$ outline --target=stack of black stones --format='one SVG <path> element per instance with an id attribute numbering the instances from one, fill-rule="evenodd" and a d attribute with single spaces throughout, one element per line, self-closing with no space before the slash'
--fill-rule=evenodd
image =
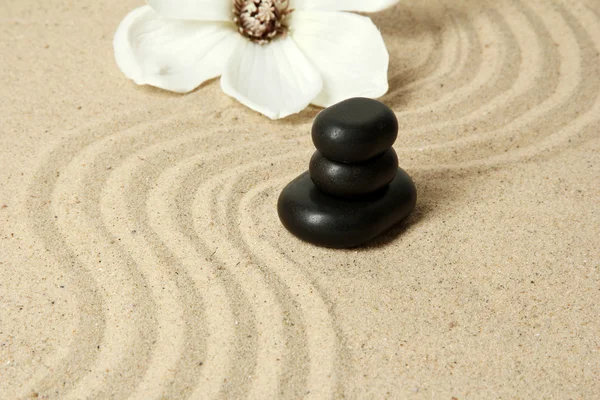
<path id="1" fill-rule="evenodd" d="M 398 158 L 392 146 L 398 136 L 398 121 L 393 111 L 379 101 L 363 98 L 353 98 L 337 104 L 321 112 L 313 122 L 312 139 L 317 149 L 310 162 L 309 170 L 294 180 L 282 191 L 278 204 L 278 212 L 283 225 L 292 233 L 301 239 L 320 246 L 339 248 L 350 248 L 364 244 L 382 233 L 408 216 L 416 204 L 416 187 L 404 170 L 398 168 Z"/>

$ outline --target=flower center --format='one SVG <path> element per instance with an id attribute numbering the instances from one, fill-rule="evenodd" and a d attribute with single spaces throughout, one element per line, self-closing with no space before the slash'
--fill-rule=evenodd
<path id="1" fill-rule="evenodd" d="M 290 0 L 233 0 L 234 6 L 234 21 L 238 27 L 238 31 L 245 37 L 254 42 L 262 45 L 268 43 L 277 37 L 286 34 L 288 30 L 285 19 L 293 10 L 289 9 L 289 4 Z"/>

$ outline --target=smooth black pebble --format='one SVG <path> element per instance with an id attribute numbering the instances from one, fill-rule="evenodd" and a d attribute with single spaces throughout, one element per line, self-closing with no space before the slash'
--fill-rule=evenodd
<path id="1" fill-rule="evenodd" d="M 312 129 L 312 138 L 316 148 L 324 157 L 337 162 L 353 163 L 366 161 L 382 153 L 392 146 L 398 135 L 398 121 L 393 111 L 382 103 L 376 100 L 364 98 L 353 98 L 341 102 L 326 109 L 319 113 L 314 122 Z"/>
<path id="2" fill-rule="evenodd" d="M 415 185 L 407 173 L 399 168 L 395 177 L 389 185 L 379 191 L 364 197 L 353 199 L 345 199 L 328 195 L 316 187 L 311 178 L 309 172 L 305 172 L 286 186 L 279 197 L 278 206 L 279 217 L 285 227 L 298 238 L 317 245 L 333 248 L 350 248 L 364 244 L 387 230 L 408 216 L 415 207 L 417 196 Z"/>
<path id="3" fill-rule="evenodd" d="M 374 192 L 384 187 L 393 180 L 397 173 L 398 169 L 398 159 L 395 150 L 391 148 L 382 154 L 372 159 L 362 163 L 350 164 L 336 162 L 324 157 L 319 151 L 315 152 L 311 159 L 309 167 L 310 176 L 315 185 L 320 189 L 329 194 L 344 197 L 349 197 L 360 196 Z"/>

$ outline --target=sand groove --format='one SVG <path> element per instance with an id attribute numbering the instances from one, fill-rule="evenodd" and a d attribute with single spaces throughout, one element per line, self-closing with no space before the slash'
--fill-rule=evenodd
<path id="1" fill-rule="evenodd" d="M 77 324 L 76 334 L 68 353 L 56 360 L 56 364 L 49 368 L 50 374 L 32 385 L 40 390 L 52 390 L 57 396 L 74 386 L 89 370 L 90 365 L 96 361 L 98 351 L 89 352 L 90 347 L 99 350 L 106 335 L 107 326 L 106 317 L 106 296 L 97 275 L 98 260 L 89 261 L 84 258 L 88 255 L 82 255 L 68 245 L 69 237 L 61 229 L 63 222 L 59 216 L 64 217 L 63 210 L 59 206 L 62 200 L 56 196 L 69 174 L 64 172 L 72 163 L 72 159 L 88 145 L 93 145 L 99 134 L 92 128 L 88 134 L 82 137 L 76 135 L 50 149 L 47 157 L 43 157 L 35 177 L 30 186 L 27 202 L 31 211 L 31 224 L 37 232 L 45 233 L 41 241 L 47 244 L 48 250 L 62 261 L 58 264 L 72 271 L 64 274 L 72 278 L 73 290 L 76 294 L 81 311 L 77 316 L 80 320 Z M 100 124 L 100 132 L 114 131 L 114 124 Z M 125 292 L 132 292 L 139 296 L 144 296 L 137 288 L 129 288 Z M 80 201 L 75 195 L 68 201 L 79 205 Z M 77 340 L 79 332 L 85 340 Z M 56 384 L 57 380 L 64 383 L 57 388 Z M 138 125 L 134 122 L 131 129 L 137 129 Z M 42 229 L 43 224 L 50 224 L 47 229 Z M 93 258 L 97 254 L 89 254 Z M 123 272 L 127 273 L 128 267 Z M 70 379 L 64 379 L 67 375 Z"/>
<path id="2" fill-rule="evenodd" d="M 212 203 L 220 197 L 212 197 L 215 193 L 224 183 L 219 179 L 212 179 L 198 189 L 193 208 L 196 229 L 199 235 L 205 239 L 207 247 L 213 249 L 213 256 L 223 263 L 242 288 L 251 305 L 254 322 L 254 335 L 256 335 L 256 359 L 249 375 L 245 378 L 251 381 L 248 393 L 248 398 L 256 398 L 277 396 L 278 390 L 278 383 L 277 378 L 280 373 L 280 362 L 284 357 L 284 350 L 285 342 L 283 330 L 283 312 L 275 294 L 270 288 L 268 283 L 258 269 L 247 260 L 230 242 L 222 227 L 218 227 L 218 220 L 219 216 L 212 212 Z M 214 200 L 207 202 L 210 197 Z"/>
<path id="3" fill-rule="evenodd" d="M 486 110 L 487 106 L 470 117 L 430 124 L 425 122 L 415 123 L 416 129 L 406 129 L 407 137 L 431 141 L 432 133 L 441 131 L 454 138 L 433 143 L 403 146 L 398 149 L 399 153 L 409 155 L 412 163 L 420 167 L 429 164 L 428 159 L 437 161 L 431 167 L 451 168 L 490 164 L 491 160 L 512 159 L 515 154 L 525 154 L 521 148 L 528 147 L 541 149 L 538 145 L 540 139 L 552 136 L 547 127 L 543 130 L 537 127 L 548 122 L 548 118 L 557 119 L 556 129 L 571 122 L 574 117 L 580 115 L 583 107 L 591 107 L 598 92 L 595 81 L 590 85 L 581 79 L 585 76 L 592 76 L 598 72 L 596 65 L 584 61 L 597 56 L 592 37 L 587 31 L 599 23 L 588 17 L 588 25 L 583 26 L 564 8 L 555 6 L 547 7 L 538 6 L 538 12 L 535 16 L 528 10 L 529 6 L 519 4 L 518 10 L 525 13 L 539 39 L 537 43 L 544 43 L 549 49 L 541 48 L 545 58 L 532 60 L 526 64 L 520 64 L 532 69 L 542 69 L 539 65 L 554 54 L 556 47 L 559 54 L 555 57 L 556 75 L 547 69 L 542 71 L 546 74 L 543 79 L 553 83 L 555 78 L 548 78 L 547 74 L 556 76 L 556 86 L 546 93 L 548 97 L 538 98 L 542 92 L 536 84 L 537 103 L 533 104 L 527 99 L 514 95 L 506 100 L 512 102 L 511 108 L 520 110 L 521 114 L 509 119 L 492 118 L 495 112 L 505 113 L 505 110 Z M 572 102 L 573 96 L 581 96 L 582 101 Z M 404 112 L 399 112 L 401 124 L 404 120 Z M 494 121 L 498 125 L 492 126 L 486 120 Z M 578 108 L 577 114 L 569 111 L 573 108 Z M 555 46 L 559 42 L 564 42 L 564 46 Z M 464 136 L 464 132 L 475 132 Z"/>
<path id="4" fill-rule="evenodd" d="M 243 239 L 249 251 L 256 248 L 263 249 L 264 254 L 257 254 L 258 259 L 266 264 L 270 260 L 276 261 L 277 268 L 271 268 L 271 272 L 279 276 L 298 303 L 302 312 L 307 339 L 307 344 L 310 362 L 306 385 L 307 391 L 307 398 L 319 399 L 333 397 L 336 379 L 334 364 L 336 358 L 337 342 L 336 335 L 333 329 L 333 323 L 329 311 L 329 307 L 321 297 L 319 292 L 296 266 L 287 260 L 265 240 L 263 236 L 256 231 L 249 205 L 256 195 L 263 194 L 264 189 L 272 186 L 274 182 L 267 182 L 250 189 L 240 202 L 239 211 L 241 215 L 240 228 Z"/>
<path id="5" fill-rule="evenodd" d="M 361 362 L 376 369 L 379 365 L 364 355 L 372 337 L 358 337 L 338 310 L 355 309 L 376 332 L 377 323 L 358 291 L 352 302 L 328 285 L 327 281 L 377 280 L 369 270 L 368 252 L 375 250 L 388 256 L 394 248 L 415 242 L 409 223 L 403 237 L 386 239 L 375 248 L 357 252 L 333 252 L 297 242 L 280 226 L 276 214 L 277 195 L 288 181 L 305 169 L 313 149 L 309 134 L 314 108 L 284 121 L 272 122 L 234 103 L 202 102 L 202 113 L 194 102 L 221 93 L 214 82 L 185 97 L 168 97 L 160 112 L 138 111 L 115 116 L 114 121 L 93 121 L 38 148 L 40 156 L 26 182 L 18 211 L 25 226 L 23 244 L 49 262 L 47 268 L 64 277 L 64 287 L 75 311 L 63 324 L 68 337 L 56 337 L 44 361 L 24 372 L 1 366 L 0 398 L 25 398 L 33 392 L 46 399 L 113 398 L 151 399 L 170 398 L 214 399 L 219 398 L 320 398 L 386 397 L 385 393 L 362 391 L 361 382 L 379 377 L 365 377 Z M 600 7 L 595 1 L 408 1 L 373 17 L 382 30 L 391 55 L 390 92 L 383 98 L 397 113 L 402 131 L 396 146 L 402 166 L 418 178 L 457 173 L 466 175 L 548 159 L 577 146 L 584 148 L 598 138 L 600 117 Z M 379 342 L 370 349 L 376 354 L 388 344 Z M 390 352 L 385 361 L 403 358 Z M 156 102 L 157 92 L 146 93 Z M 356 275 L 344 276 L 345 267 Z"/>
<path id="6" fill-rule="evenodd" d="M 289 154 L 283 156 L 263 158 L 261 162 L 244 166 L 229 172 L 231 184 L 226 186 L 225 196 L 229 199 L 220 204 L 238 204 L 240 205 L 228 208 L 225 215 L 229 223 L 228 238 L 245 251 L 261 271 L 268 277 L 271 284 L 279 286 L 281 302 L 290 304 L 287 309 L 299 308 L 300 314 L 295 319 L 288 315 L 285 320 L 293 321 L 292 325 L 302 325 L 305 337 L 299 339 L 304 342 L 308 352 L 306 356 L 306 396 L 317 398 L 328 397 L 332 395 L 335 383 L 335 377 L 333 369 L 333 361 L 336 357 L 336 341 L 327 307 L 318 295 L 318 291 L 292 266 L 288 264 L 268 250 L 268 243 L 264 248 L 262 241 L 251 235 L 251 239 L 246 238 L 253 231 L 252 224 L 246 225 L 250 219 L 245 215 L 247 197 L 252 198 L 255 190 L 261 191 L 263 186 L 271 184 L 270 169 L 280 169 L 282 162 L 289 160 Z M 253 188 L 249 187 L 246 176 L 262 176 L 266 182 Z M 303 366 L 298 359 L 291 369 L 295 376 L 299 376 Z M 268 257 L 276 257 L 278 261 L 273 268 L 264 266 Z M 255 244 L 266 250 L 269 256 L 255 254 Z M 297 348 L 290 344 L 296 357 L 301 353 L 301 349 Z M 273 197 L 269 202 L 273 203 L 277 198 Z M 241 218 L 237 215 L 241 213 Z"/>

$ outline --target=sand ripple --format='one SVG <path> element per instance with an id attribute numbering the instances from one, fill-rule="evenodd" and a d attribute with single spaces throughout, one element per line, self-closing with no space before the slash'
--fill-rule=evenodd
<path id="1" fill-rule="evenodd" d="M 175 105 L 173 112 L 162 115 L 124 115 L 109 123 L 90 123 L 42 152 L 23 204 L 31 243 L 41 243 L 55 260 L 77 300 L 72 339 L 13 394 L 19 398 L 34 391 L 55 398 L 242 398 L 332 398 L 344 394 L 350 372 L 341 367 L 352 353 L 336 320 L 335 301 L 309 269 L 327 261 L 327 252 L 296 243 L 278 224 L 275 205 L 279 191 L 293 177 L 305 169 L 312 150 L 308 134 L 315 108 L 283 122 L 272 123 L 238 106 L 226 111 L 206 110 L 205 115 L 191 115 Z M 434 171 L 482 170 L 544 157 L 575 143 L 586 143 L 600 130 L 600 79 L 585 79 L 600 76 L 600 16 L 593 4 L 506 0 L 497 2 L 404 2 L 389 12 L 373 17 L 383 32 L 391 54 L 390 91 L 383 100 L 392 106 L 400 119 L 401 135 L 396 145 L 402 165 L 417 176 Z M 202 95 L 204 87 L 181 102 Z"/>

